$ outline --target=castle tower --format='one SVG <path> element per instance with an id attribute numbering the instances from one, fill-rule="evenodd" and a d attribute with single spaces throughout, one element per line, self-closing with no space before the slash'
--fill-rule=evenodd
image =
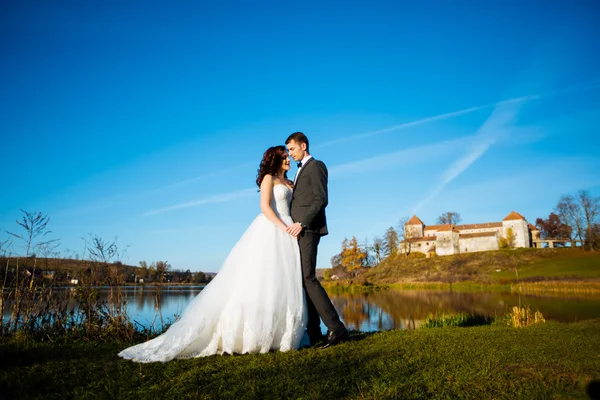
<path id="1" fill-rule="evenodd" d="M 502 221 L 502 233 L 505 238 L 508 232 L 508 229 L 511 228 L 515 236 L 515 240 L 514 247 L 531 247 L 530 237 L 530 233 L 529 229 L 528 224 L 524 217 L 515 211 L 511 211 Z"/>
<path id="2" fill-rule="evenodd" d="M 424 232 L 425 224 L 414 214 L 406 223 L 404 228 L 405 230 L 405 238 L 410 239 L 422 237 L 424 236 Z"/>
<path id="3" fill-rule="evenodd" d="M 449 224 L 444 224 L 436 233 L 436 255 L 448 255 L 457 254 L 460 252 L 459 245 L 459 232 L 453 225 Z"/>

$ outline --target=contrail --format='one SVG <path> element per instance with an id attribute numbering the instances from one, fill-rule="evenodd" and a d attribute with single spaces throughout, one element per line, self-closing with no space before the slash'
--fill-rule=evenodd
<path id="1" fill-rule="evenodd" d="M 370 137 L 432 122 L 468 114 L 483 109 L 513 104 L 521 104 L 525 102 L 558 95 L 563 94 L 579 92 L 590 90 L 600 87 L 600 83 L 597 79 L 583 84 L 540 94 L 529 95 L 501 101 L 494 103 L 477 106 L 424 118 L 385 128 L 352 136 L 344 137 L 316 145 L 312 148 L 319 148 L 341 143 Z M 143 197 L 177 187 L 186 185 L 226 171 L 254 166 L 257 163 L 246 163 L 235 166 L 233 166 L 225 170 L 213 171 L 191 178 L 151 189 L 143 193 L 132 194 L 123 199 L 84 209 L 74 213 L 86 213 L 95 210 L 112 207 L 126 202 L 130 202 Z M 172 208 L 150 211 L 143 215 L 152 215 L 171 210 Z M 358 166 L 358 162 L 357 165 L 347 165 L 348 168 Z M 334 172 L 342 172 L 341 165 L 339 171 Z M 65 214 L 72 215 L 72 211 Z M 475 150 L 473 154 L 477 154 Z"/>
<path id="2" fill-rule="evenodd" d="M 259 163 L 245 163 L 227 168 L 209 172 L 195 177 L 176 182 L 152 189 L 140 195 L 140 197 L 145 197 L 152 194 L 176 187 L 196 182 L 212 176 L 218 175 L 235 170 L 253 166 L 255 166 Z"/>
<path id="3" fill-rule="evenodd" d="M 475 142 L 468 150 L 466 154 L 455 161 L 445 170 L 438 185 L 432 189 L 428 196 L 419 202 L 412 212 L 415 213 L 424 205 L 437 196 L 452 181 L 466 170 L 476 161 L 485 154 L 492 145 L 497 142 L 503 132 L 507 131 L 511 124 L 514 120 L 523 102 L 503 102 L 498 105 L 483 125 L 479 128 L 475 138 Z"/>
<path id="4" fill-rule="evenodd" d="M 346 175 L 350 176 L 354 174 L 371 172 L 401 165 L 414 165 L 421 161 L 423 153 L 434 157 L 444 155 L 456 149 L 462 149 L 471 141 L 475 140 L 475 135 L 471 135 L 447 140 L 409 148 L 405 148 L 398 151 L 360 160 L 332 166 L 329 170 L 329 176 L 333 178 L 340 176 Z"/>
<path id="5" fill-rule="evenodd" d="M 424 118 L 397 125 L 382 129 L 364 133 L 352 136 L 344 137 L 316 145 L 314 148 L 318 148 L 361 139 L 407 128 L 435 121 L 447 119 L 467 114 L 487 108 L 493 108 L 509 104 L 522 103 L 543 98 L 556 96 L 563 94 L 579 92 L 590 90 L 600 87 L 598 80 L 593 80 L 584 84 L 571 86 L 566 88 L 539 94 L 528 95 L 500 101 L 493 103 L 477 106 Z"/>
<path id="6" fill-rule="evenodd" d="M 382 129 L 343 138 L 337 139 L 320 144 L 314 147 L 323 147 L 350 141 L 357 140 L 385 133 L 399 130 L 427 123 L 439 120 L 442 120 L 467 114 L 480 110 L 488 108 L 495 107 L 505 104 L 519 103 L 540 98 L 542 95 L 530 95 L 501 101 L 496 103 L 483 105 L 429 117 L 405 123 Z"/>
<path id="7" fill-rule="evenodd" d="M 251 195 L 256 195 L 258 189 L 254 188 L 249 188 L 233 192 L 220 194 L 188 202 L 177 204 L 159 209 L 146 212 L 142 215 L 147 216 L 155 215 L 170 211 L 188 208 L 207 204 L 227 202 L 233 200 L 240 198 L 247 197 Z"/>

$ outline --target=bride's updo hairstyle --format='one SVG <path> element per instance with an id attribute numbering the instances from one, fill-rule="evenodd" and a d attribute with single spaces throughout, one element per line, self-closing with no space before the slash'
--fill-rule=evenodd
<path id="1" fill-rule="evenodd" d="M 266 150 L 263 155 L 262 160 L 259 167 L 256 182 L 260 190 L 261 184 L 264 178 L 268 174 L 277 175 L 282 167 L 283 160 L 288 156 L 286 150 L 285 146 L 273 146 Z M 287 177 L 287 170 L 284 173 L 284 178 L 289 181 Z"/>

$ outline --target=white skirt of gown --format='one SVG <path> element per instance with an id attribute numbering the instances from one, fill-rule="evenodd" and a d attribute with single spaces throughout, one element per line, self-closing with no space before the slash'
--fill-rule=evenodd
<path id="1" fill-rule="evenodd" d="M 271 350 L 286 351 L 298 348 L 303 337 L 307 318 L 300 263 L 300 257 L 297 239 L 278 228 L 261 213 L 252 223 L 232 250 L 216 276 L 189 304 L 178 321 L 173 324 L 166 332 L 149 341 L 126 349 L 119 353 L 121 357 L 139 362 L 163 362 L 178 358 L 192 358 L 227 353 L 264 353 Z M 293 223 L 288 215 L 281 218 L 287 224 Z"/>

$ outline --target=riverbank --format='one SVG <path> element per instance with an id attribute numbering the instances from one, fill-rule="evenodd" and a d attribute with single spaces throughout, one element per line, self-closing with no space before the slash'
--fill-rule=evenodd
<path id="1" fill-rule="evenodd" d="M 262 355 L 222 356 L 141 365 L 120 359 L 115 355 L 130 343 L 83 343 L 57 344 L 37 342 L 26 344 L 11 340 L 0 343 L 0 391 L 4 398 L 238 398 L 378 398 L 436 399 L 447 398 L 479 399 L 484 398 L 516 398 L 539 399 L 556 398 L 587 399 L 586 388 L 592 380 L 600 380 L 600 319 L 569 324 L 553 322 L 522 328 L 494 325 L 465 328 L 427 328 L 370 334 L 352 334 L 350 342 L 326 350 L 307 349 L 286 353 L 271 353 Z"/>

